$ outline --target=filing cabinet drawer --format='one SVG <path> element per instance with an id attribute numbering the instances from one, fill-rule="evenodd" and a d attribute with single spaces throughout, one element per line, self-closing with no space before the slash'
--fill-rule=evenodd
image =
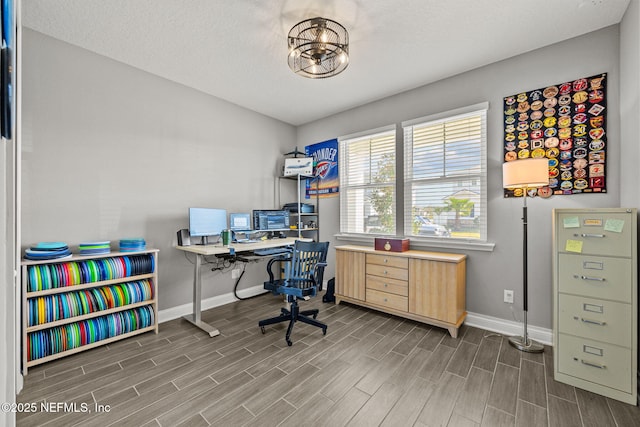
<path id="1" fill-rule="evenodd" d="M 557 243 L 559 252 L 566 252 L 566 240 L 577 240 L 582 242 L 582 254 L 606 254 L 610 256 L 631 256 L 632 250 L 632 235 L 628 231 L 633 227 L 630 223 L 630 215 L 624 213 L 606 212 L 598 213 L 594 212 L 578 214 L 572 213 L 563 213 L 558 215 L 557 228 Z M 616 225 L 623 224 L 618 233 Z"/>
<path id="2" fill-rule="evenodd" d="M 395 294 L 404 296 L 408 296 L 408 282 L 400 280 L 386 278 L 370 275 L 366 275 L 366 288 Z"/>
<path id="3" fill-rule="evenodd" d="M 408 311 L 408 297 L 393 294 L 379 291 L 371 289 L 366 289 L 366 301 L 371 304 L 378 305 L 383 307 L 401 311 L 406 312 Z"/>
<path id="4" fill-rule="evenodd" d="M 372 264 L 367 264 L 366 269 L 367 275 L 373 275 L 388 278 L 406 281 L 408 278 L 408 270 L 405 268 L 389 267 L 384 265 Z"/>
<path id="5" fill-rule="evenodd" d="M 384 254 L 366 254 L 366 262 L 369 264 L 376 264 L 385 266 L 401 268 L 405 269 L 408 268 L 408 258 L 405 257 L 391 256 Z"/>
<path id="6" fill-rule="evenodd" d="M 627 347 L 632 339 L 631 332 L 632 318 L 631 305 L 627 304 L 564 294 L 559 294 L 558 308 L 559 312 L 558 329 L 560 333 L 564 333 Z"/>
<path id="7" fill-rule="evenodd" d="M 632 374 L 631 369 L 632 363 L 632 353 L 630 349 L 600 342 L 571 336 L 559 333 L 558 342 L 558 372 L 586 380 L 628 393 L 632 393 Z"/>
<path id="8" fill-rule="evenodd" d="M 633 271 L 631 259 L 585 256 L 559 253 L 558 258 L 558 292 L 575 294 L 624 302 L 631 302 L 632 289 L 631 285 L 632 281 L 631 276 Z"/>

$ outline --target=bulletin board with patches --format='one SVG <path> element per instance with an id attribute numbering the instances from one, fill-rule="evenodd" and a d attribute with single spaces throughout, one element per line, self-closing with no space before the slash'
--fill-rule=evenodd
<path id="1" fill-rule="evenodd" d="M 528 195 L 546 197 L 553 195 L 567 195 L 585 193 L 605 193 L 606 151 L 606 81 L 607 73 L 601 74 L 510 96 L 504 97 L 504 161 L 508 162 L 531 158 L 547 158 L 549 162 L 549 186 L 530 190 Z M 504 189 L 504 197 L 522 197 L 522 189 L 508 190 Z"/>

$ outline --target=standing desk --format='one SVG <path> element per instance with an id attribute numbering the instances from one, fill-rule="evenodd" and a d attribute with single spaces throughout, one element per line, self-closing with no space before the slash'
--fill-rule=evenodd
<path id="1" fill-rule="evenodd" d="M 289 237 L 287 238 L 278 238 L 251 243 L 235 243 L 228 246 L 216 245 L 204 245 L 176 246 L 176 249 L 192 253 L 196 255 L 193 284 L 193 313 L 190 315 L 183 316 L 184 319 L 208 333 L 211 338 L 220 334 L 218 329 L 206 323 L 201 320 L 201 295 L 202 291 L 201 268 L 204 255 L 205 256 L 230 254 L 230 248 L 234 249 L 236 254 L 238 253 L 249 252 L 261 249 L 279 247 L 293 245 L 298 238 Z"/>

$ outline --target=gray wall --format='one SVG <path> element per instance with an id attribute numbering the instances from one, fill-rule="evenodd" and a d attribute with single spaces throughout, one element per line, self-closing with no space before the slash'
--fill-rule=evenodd
<path id="1" fill-rule="evenodd" d="M 546 200 L 536 199 L 529 202 L 529 323 L 551 329 L 552 282 L 551 261 L 551 212 L 553 208 L 572 207 L 576 208 L 620 206 L 620 127 L 619 26 L 613 26 L 577 38 L 528 53 L 400 94 L 299 127 L 297 137 L 299 146 L 390 124 L 398 124 L 403 121 L 485 101 L 489 101 L 488 122 L 488 241 L 496 243 L 494 252 L 467 251 L 467 311 L 510 320 L 521 320 L 522 294 L 522 227 L 521 223 L 522 199 L 503 199 L 501 166 L 503 161 L 502 97 L 604 72 L 608 72 L 607 103 L 608 125 L 607 194 L 563 196 L 554 196 Z M 333 246 L 346 242 L 337 240 L 332 236 L 339 231 L 339 198 L 321 200 L 322 222 L 322 239 L 330 240 Z M 503 289 L 515 289 L 515 305 L 503 303 Z"/>
<path id="2" fill-rule="evenodd" d="M 224 208 L 230 212 L 273 207 L 276 165 L 285 153 L 295 145 L 295 129 L 291 126 L 30 30 L 25 29 L 23 45 L 23 163 L 22 243 L 25 248 L 39 241 L 63 241 L 73 245 L 89 240 L 112 240 L 112 248 L 117 248 L 119 238 L 140 236 L 146 239 L 148 247 L 159 248 L 159 307 L 164 309 L 191 302 L 193 267 L 183 253 L 174 249 L 177 229 L 188 227 L 187 208 L 192 206 Z M 208 272 L 205 268 L 203 298 L 232 292 L 231 273 Z M 251 264 L 240 288 L 261 284 L 265 276 L 264 265 Z"/>
<path id="3" fill-rule="evenodd" d="M 621 188 L 621 206 L 640 207 L 640 168 L 638 167 L 640 158 L 640 145 L 638 141 L 640 134 L 640 1 L 632 0 L 625 14 L 620 26 L 620 49 L 622 53 L 620 59 L 620 77 L 621 82 L 620 101 L 621 139 L 624 149 L 624 154 L 621 158 L 621 169 L 622 173 Z"/>

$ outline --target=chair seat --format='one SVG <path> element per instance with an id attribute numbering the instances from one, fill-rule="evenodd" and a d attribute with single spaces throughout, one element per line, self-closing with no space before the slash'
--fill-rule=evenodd
<path id="1" fill-rule="evenodd" d="M 308 296 L 314 297 L 317 293 L 317 288 L 312 280 L 305 280 L 279 279 L 272 282 L 264 282 L 264 289 L 270 291 L 274 294 L 281 294 L 290 295 L 301 298 Z"/>

